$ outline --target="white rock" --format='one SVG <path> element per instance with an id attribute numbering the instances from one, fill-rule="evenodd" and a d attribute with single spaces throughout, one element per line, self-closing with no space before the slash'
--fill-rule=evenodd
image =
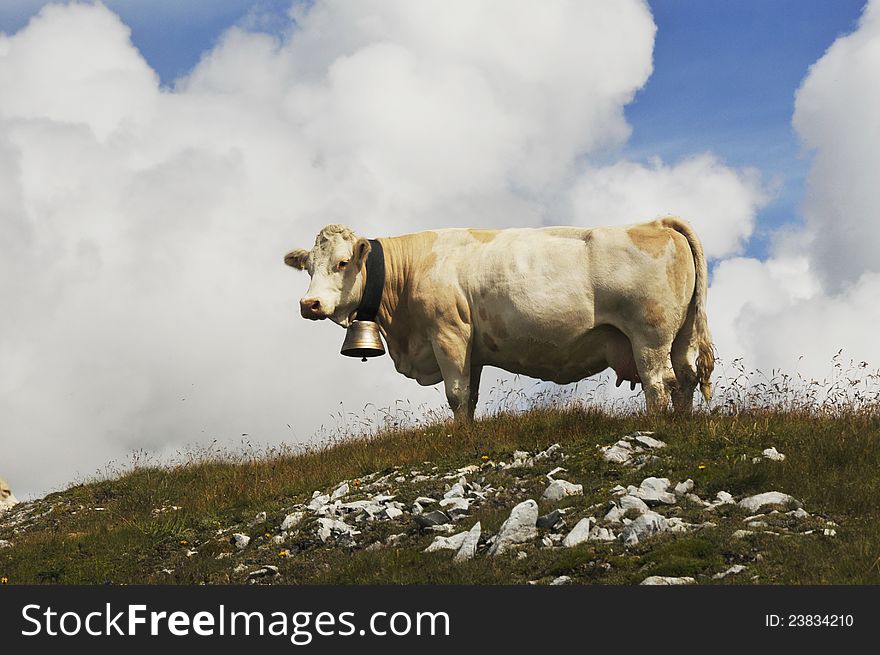
<path id="1" fill-rule="evenodd" d="M 481 523 L 478 521 L 466 534 L 462 543 L 453 559 L 456 562 L 466 561 L 471 559 L 475 556 L 477 547 L 481 534 Z"/>
<path id="2" fill-rule="evenodd" d="M 403 515 L 403 511 L 396 507 L 392 506 L 386 506 L 384 511 L 387 518 L 393 520 Z"/>
<path id="3" fill-rule="evenodd" d="M 591 531 L 589 536 L 589 540 L 594 541 L 612 541 L 616 540 L 616 537 L 612 530 L 602 527 L 594 526 Z"/>
<path id="4" fill-rule="evenodd" d="M 243 550 L 250 542 L 250 537 L 244 534 L 240 533 L 234 533 L 232 536 L 233 543 L 239 550 Z"/>
<path id="5" fill-rule="evenodd" d="M 634 440 L 638 443 L 649 448 L 655 449 L 667 447 L 666 443 L 660 440 L 651 437 L 646 435 L 637 435 Z"/>
<path id="6" fill-rule="evenodd" d="M 733 496 L 729 493 L 725 491 L 719 491 L 716 495 L 716 501 L 714 504 L 718 505 L 725 504 L 730 504 L 735 503 Z"/>
<path id="7" fill-rule="evenodd" d="M 455 498 L 461 498 L 465 496 L 465 490 L 463 486 L 460 482 L 456 482 L 451 489 L 444 493 L 444 499 Z"/>
<path id="8" fill-rule="evenodd" d="M 574 484 L 564 480 L 559 479 L 552 482 L 543 493 L 542 497 L 544 500 L 557 501 L 568 496 L 583 495 L 583 486 L 579 484 Z"/>
<path id="9" fill-rule="evenodd" d="M 698 505 L 703 505 L 701 506 L 707 507 L 712 504 L 702 499 L 697 495 L 693 493 L 688 493 L 684 495 L 686 499 Z"/>
<path id="10" fill-rule="evenodd" d="M 770 447 L 762 451 L 763 456 L 768 459 L 775 461 L 784 461 L 786 456 L 783 454 L 778 452 L 775 447 Z"/>
<path id="11" fill-rule="evenodd" d="M 468 511 L 472 499 L 456 497 L 452 497 L 450 498 L 445 498 L 439 502 L 440 506 L 448 510 Z"/>
<path id="12" fill-rule="evenodd" d="M 543 451 L 540 452 L 535 455 L 535 459 L 538 460 L 549 458 L 556 454 L 557 452 L 561 451 L 561 446 L 559 443 L 555 443 Z"/>
<path id="13" fill-rule="evenodd" d="M 736 564 L 729 567 L 726 571 L 718 573 L 712 576 L 713 579 L 722 579 L 730 575 L 739 574 L 747 568 L 744 565 Z"/>
<path id="14" fill-rule="evenodd" d="M 697 526 L 686 522 L 682 519 L 678 517 L 674 517 L 667 519 L 667 531 L 675 533 L 682 533 L 693 529 Z"/>
<path id="15" fill-rule="evenodd" d="M 632 509 L 636 510 L 640 515 L 650 510 L 649 509 L 648 505 L 639 497 L 628 494 L 620 497 L 619 502 L 621 512 L 624 513 L 629 510 Z"/>
<path id="16" fill-rule="evenodd" d="M 633 545 L 655 534 L 663 531 L 667 529 L 667 520 L 662 516 L 652 511 L 650 511 L 641 515 L 630 523 L 626 525 L 620 535 L 620 539 L 626 544 Z"/>
<path id="17" fill-rule="evenodd" d="M 617 484 L 608 491 L 613 495 L 620 495 L 626 493 L 626 488 L 621 485 Z"/>
<path id="18" fill-rule="evenodd" d="M 520 503 L 513 508 L 507 520 L 503 523 L 495 540 L 490 550 L 490 555 L 497 555 L 503 553 L 512 545 L 529 541 L 535 538 L 537 534 L 536 522 L 538 517 L 538 504 L 533 500 L 529 499 Z"/>
<path id="19" fill-rule="evenodd" d="M 546 476 L 551 482 L 555 479 L 554 478 L 553 476 L 559 473 L 563 472 L 567 472 L 567 469 L 566 469 L 562 467 L 555 467 L 555 468 L 546 474 Z"/>
<path id="20" fill-rule="evenodd" d="M 791 511 L 787 512 L 787 515 L 791 516 L 797 519 L 802 519 L 807 518 L 811 515 L 801 508 Z"/>
<path id="21" fill-rule="evenodd" d="M 249 573 L 247 577 L 249 580 L 253 580 L 265 577 L 273 577 L 279 574 L 279 569 L 275 566 L 270 565 L 266 565 L 261 568 Z"/>
<path id="22" fill-rule="evenodd" d="M 552 586 L 557 586 L 569 584 L 571 583 L 572 579 L 570 576 L 564 575 L 559 576 L 549 583 Z"/>
<path id="23" fill-rule="evenodd" d="M 754 534 L 752 531 L 739 529 L 733 532 L 732 537 L 740 539 L 745 538 Z"/>
<path id="24" fill-rule="evenodd" d="M 437 502 L 435 499 L 429 497 L 422 496 L 415 498 L 415 502 L 417 502 L 424 507 L 425 506 Z"/>
<path id="25" fill-rule="evenodd" d="M 252 527 L 258 524 L 265 522 L 267 519 L 267 513 L 264 511 L 259 513 L 255 516 L 254 520 L 249 523 L 249 526 Z"/>
<path id="26" fill-rule="evenodd" d="M 385 503 L 392 500 L 396 497 L 395 495 L 379 494 L 372 498 L 372 501 L 379 503 Z"/>
<path id="27" fill-rule="evenodd" d="M 621 508 L 616 505 L 612 505 L 611 509 L 607 512 L 603 519 L 607 522 L 616 523 L 620 523 L 623 516 L 624 512 Z"/>
<path id="28" fill-rule="evenodd" d="M 354 527 L 340 520 L 329 518 L 318 518 L 320 525 L 317 535 L 321 538 L 322 542 L 326 542 L 334 532 L 353 536 L 361 533 Z"/>
<path id="29" fill-rule="evenodd" d="M 831 528 L 827 528 L 823 529 L 823 535 L 826 536 L 833 537 L 837 534 L 835 529 Z"/>
<path id="30" fill-rule="evenodd" d="M 9 548 L 13 546 L 13 543 L 7 540 L 4 540 L 0 539 L 0 549 Z"/>
<path id="31" fill-rule="evenodd" d="M 289 530 L 299 524 L 305 516 L 305 513 L 300 511 L 296 511 L 287 515 L 281 524 L 280 530 L 284 531 Z"/>
<path id="32" fill-rule="evenodd" d="M 589 540 L 590 531 L 594 521 L 591 517 L 581 519 L 563 540 L 563 546 L 568 547 L 574 547 Z"/>
<path id="33" fill-rule="evenodd" d="M 307 505 L 307 508 L 310 510 L 315 511 L 322 507 L 326 505 L 330 502 L 330 495 L 319 494 L 318 496 L 314 496 L 311 500 Z"/>
<path id="34" fill-rule="evenodd" d="M 657 576 L 650 576 L 642 581 L 639 585 L 687 585 L 696 583 L 694 577 L 679 577 Z"/>
<path id="35" fill-rule="evenodd" d="M 348 482 L 343 482 L 335 488 L 331 494 L 330 498 L 331 502 L 342 498 L 349 493 L 350 488 Z"/>
<path id="36" fill-rule="evenodd" d="M 425 549 L 426 553 L 442 550 L 459 550 L 467 537 L 468 537 L 469 532 L 466 531 L 447 537 L 441 535 L 436 537 L 432 543 Z"/>
<path id="37" fill-rule="evenodd" d="M 694 485 L 694 481 L 691 479 L 687 479 L 686 481 L 680 482 L 675 485 L 674 489 L 674 493 L 678 496 L 683 496 L 687 494 L 693 490 Z"/>
<path id="38" fill-rule="evenodd" d="M 789 495 L 780 492 L 772 491 L 754 495 L 746 498 L 738 502 L 740 506 L 751 512 L 756 512 L 763 507 L 770 505 L 785 505 L 794 504 L 800 507 L 801 504 Z"/>
<path id="39" fill-rule="evenodd" d="M 676 504 L 676 499 L 675 495 L 667 491 L 670 484 L 669 480 L 665 478 L 650 477 L 643 480 L 635 495 L 649 505 L 666 504 Z"/>
<path id="40" fill-rule="evenodd" d="M 518 560 L 526 559 L 529 555 L 524 551 L 518 551 L 516 556 Z"/>

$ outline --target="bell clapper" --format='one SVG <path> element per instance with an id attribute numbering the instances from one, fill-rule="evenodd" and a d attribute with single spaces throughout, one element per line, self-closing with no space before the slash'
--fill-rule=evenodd
<path id="1" fill-rule="evenodd" d="M 361 361 L 363 362 L 367 362 L 367 357 L 363 357 Z"/>

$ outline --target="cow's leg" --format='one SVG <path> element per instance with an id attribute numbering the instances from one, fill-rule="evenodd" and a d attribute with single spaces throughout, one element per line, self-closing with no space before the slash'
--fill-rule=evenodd
<path id="1" fill-rule="evenodd" d="M 475 366 L 471 366 L 469 389 L 468 418 L 471 422 L 473 420 L 478 400 L 480 382 L 482 370 L 482 366 L 477 365 Z"/>
<path id="2" fill-rule="evenodd" d="M 633 346 L 636 364 L 646 398 L 646 408 L 649 413 L 666 412 L 669 408 L 670 390 L 675 389 L 677 385 L 675 374 L 671 365 L 670 354 L 671 344 L 654 345 L 652 346 L 640 345 L 634 339 Z"/>
<path id="3" fill-rule="evenodd" d="M 469 334 L 461 330 L 455 330 L 437 335 L 433 341 L 433 348 L 443 379 L 447 400 L 452 411 L 456 422 L 469 423 L 473 417 L 473 409 L 471 409 L 471 378 Z"/>
<path id="4" fill-rule="evenodd" d="M 671 350 L 671 362 L 677 383 L 672 388 L 672 402 L 675 412 L 687 414 L 692 411 L 694 391 L 697 385 L 697 377 L 696 372 L 690 362 L 689 356 L 693 331 L 693 319 L 694 309 L 690 306 L 685 322 L 674 339 Z"/>

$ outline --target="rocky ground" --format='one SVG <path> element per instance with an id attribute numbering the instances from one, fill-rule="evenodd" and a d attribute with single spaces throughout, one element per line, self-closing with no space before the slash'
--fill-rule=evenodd
<path id="1" fill-rule="evenodd" d="M 666 443 L 645 430 L 621 436 L 614 444 L 596 446 L 602 459 L 619 470 L 622 483 L 591 489 L 587 500 L 583 487 L 591 482 L 566 469 L 570 455 L 558 443 L 538 452 L 515 451 L 502 458 L 483 456 L 478 462 L 447 471 L 428 461 L 419 466 L 399 467 L 337 482 L 277 511 L 257 513 L 250 521 L 214 528 L 213 533 L 180 540 L 187 558 L 211 558 L 227 567 L 230 582 L 261 584 L 290 582 L 282 561 L 333 548 L 351 553 L 389 549 L 415 550 L 458 563 L 502 557 L 521 559 L 577 548 L 590 543 L 617 544 L 622 556 L 636 548 L 642 554 L 663 535 L 717 530 L 724 525 L 731 539 L 748 540 L 760 535 L 806 539 L 834 539 L 837 525 L 826 517 L 813 516 L 796 498 L 772 489 L 738 498 L 723 490 L 708 496 L 691 479 L 679 480 L 640 474 L 641 470 L 662 464 Z M 54 512 L 103 512 L 102 506 L 69 507 L 60 499 L 53 503 L 43 500 L 19 505 L 0 516 L 0 549 L 15 548 L 16 537 L 41 527 Z M 743 582 L 759 581 L 749 566 L 763 557 L 758 548 L 741 550 L 737 561 L 695 577 L 646 575 L 640 584 L 696 584 L 730 577 Z M 180 560 L 179 553 L 152 572 L 156 579 L 173 581 Z M 574 581 L 569 574 L 529 580 L 530 584 L 567 584 Z M 487 530 L 477 516 L 488 513 L 505 517 L 497 529 Z M 770 447 L 752 461 L 782 461 L 786 456 Z M 182 509 L 170 503 L 153 508 L 153 515 L 161 518 Z M 594 566 L 612 568 L 611 561 L 596 561 Z"/>

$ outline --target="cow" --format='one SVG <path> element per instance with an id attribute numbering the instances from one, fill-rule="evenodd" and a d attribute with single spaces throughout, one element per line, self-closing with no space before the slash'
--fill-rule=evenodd
<path id="1" fill-rule="evenodd" d="M 706 317 L 707 267 L 701 243 L 688 222 L 670 215 L 649 222 L 621 226 L 524 228 L 496 230 L 465 228 L 440 229 L 369 241 L 342 225 L 331 224 L 320 230 L 312 250 L 294 249 L 283 258 L 286 265 L 308 272 L 312 281 L 300 302 L 301 316 L 313 320 L 328 319 L 347 329 L 356 316 L 369 273 L 367 262 L 372 248 L 380 248 L 384 262 L 384 277 L 376 320 L 397 371 L 424 386 L 444 382 L 446 396 L 456 421 L 473 421 L 482 369 L 488 366 L 565 385 L 612 368 L 618 383 L 642 384 L 648 413 L 668 411 L 670 399 L 675 413 L 690 413 L 697 384 L 706 400 L 710 400 L 714 353 Z"/>
<path id="2" fill-rule="evenodd" d="M 10 487 L 6 481 L 0 478 L 0 513 L 2 513 L 14 506 L 19 502 L 12 492 Z"/>

